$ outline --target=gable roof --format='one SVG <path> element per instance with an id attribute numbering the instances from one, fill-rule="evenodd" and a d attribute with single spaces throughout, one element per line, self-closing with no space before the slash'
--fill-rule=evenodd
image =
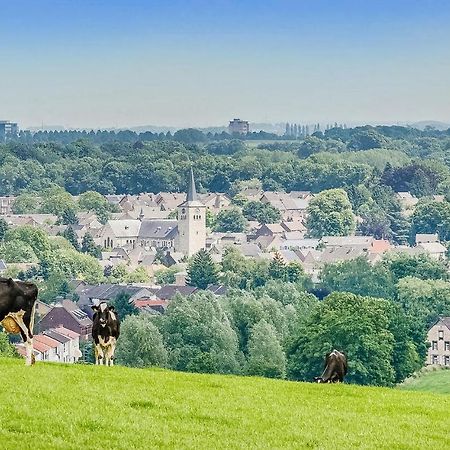
<path id="1" fill-rule="evenodd" d="M 111 226 L 111 229 L 115 236 L 119 237 L 134 237 L 138 236 L 141 223 L 139 220 L 108 220 L 107 225 Z"/>
<path id="2" fill-rule="evenodd" d="M 167 220 L 143 220 L 138 234 L 138 239 L 166 239 L 170 240 L 175 238 L 178 233 L 177 220 L 165 219 Z"/>

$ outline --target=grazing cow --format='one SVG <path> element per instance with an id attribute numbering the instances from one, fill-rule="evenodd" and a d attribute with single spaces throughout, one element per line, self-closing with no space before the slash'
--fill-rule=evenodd
<path id="1" fill-rule="evenodd" d="M 34 363 L 33 344 L 33 334 L 35 311 L 35 305 L 38 293 L 38 289 L 36 285 L 32 283 L 21 281 L 15 281 L 11 278 L 0 278 L 0 321 L 7 332 L 20 332 L 26 348 L 26 365 L 31 365 Z"/>
<path id="2" fill-rule="evenodd" d="M 113 362 L 116 344 L 118 338 L 120 333 L 120 322 L 113 306 L 108 306 L 106 302 L 102 302 L 97 305 L 91 306 L 94 311 L 92 334 L 95 345 L 95 353 L 96 365 L 103 364 L 109 366 L 113 366 Z"/>
<path id="3" fill-rule="evenodd" d="M 347 373 L 347 359 L 344 353 L 340 352 L 336 350 L 334 350 L 327 354 L 325 360 L 324 371 L 320 377 L 315 377 L 314 380 L 319 383 L 329 383 L 342 382 L 344 378 Z"/>

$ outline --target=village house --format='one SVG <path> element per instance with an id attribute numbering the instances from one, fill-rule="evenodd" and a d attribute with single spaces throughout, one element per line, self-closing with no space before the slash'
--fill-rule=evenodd
<path id="1" fill-rule="evenodd" d="M 17 197 L 11 196 L 1 196 L 0 199 L 0 215 L 7 215 L 12 214 L 12 207 L 16 198 Z"/>
<path id="2" fill-rule="evenodd" d="M 312 196 L 311 192 L 306 192 L 294 191 L 290 193 L 266 191 L 262 195 L 259 200 L 263 203 L 269 204 L 278 209 L 282 216 L 283 220 L 288 222 L 298 220 L 304 220 L 307 216 L 307 209 Z"/>
<path id="3" fill-rule="evenodd" d="M 426 365 L 436 365 L 450 367 L 450 317 L 440 317 L 429 329 L 427 335 L 427 340 L 430 345 L 428 351 Z"/>
<path id="4" fill-rule="evenodd" d="M 73 302 L 69 300 L 64 300 L 56 304 L 52 308 L 36 325 L 36 329 L 41 333 L 49 329 L 54 328 L 63 327 L 76 333 L 80 336 L 80 339 L 85 340 L 89 339 L 92 331 L 92 321 L 87 314 L 83 311 Z"/>

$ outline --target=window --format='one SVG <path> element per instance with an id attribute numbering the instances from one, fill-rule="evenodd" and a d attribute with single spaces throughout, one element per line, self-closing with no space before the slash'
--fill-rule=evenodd
<path id="1" fill-rule="evenodd" d="M 444 346 L 445 351 L 450 351 L 450 341 L 445 341 Z"/>
<path id="2" fill-rule="evenodd" d="M 437 350 L 438 348 L 438 342 L 436 341 L 432 341 L 432 350 Z"/>
<path id="3" fill-rule="evenodd" d="M 445 366 L 449 366 L 450 364 L 450 356 L 446 355 L 444 356 L 443 357 L 443 363 Z"/>
<path id="4" fill-rule="evenodd" d="M 436 355 L 432 355 L 431 360 L 431 364 L 435 365 L 438 364 L 438 356 Z"/>
<path id="5" fill-rule="evenodd" d="M 444 332 L 443 330 L 439 330 L 438 332 L 438 336 L 439 340 L 443 340 L 444 338 Z"/>

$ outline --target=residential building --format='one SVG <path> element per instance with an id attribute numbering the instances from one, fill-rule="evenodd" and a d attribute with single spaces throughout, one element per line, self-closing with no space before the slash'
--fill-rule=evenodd
<path id="1" fill-rule="evenodd" d="M 249 123 L 250 122 L 241 120 L 241 119 L 236 118 L 229 122 L 229 124 L 228 129 L 230 134 L 247 134 L 249 131 Z"/>
<path id="2" fill-rule="evenodd" d="M 8 121 L 2 120 L 0 122 L 0 142 L 4 142 L 9 139 L 16 137 L 18 134 L 18 125 L 19 124 Z"/>
<path id="3" fill-rule="evenodd" d="M 198 199 L 193 172 L 191 167 L 187 197 L 185 201 L 178 206 L 178 237 L 176 245 L 176 250 L 182 253 L 188 257 L 190 257 L 202 249 L 206 248 L 206 206 Z"/>
<path id="4" fill-rule="evenodd" d="M 1 196 L 0 199 L 0 215 L 7 215 L 12 214 L 12 207 L 16 197 L 10 196 Z"/>
<path id="5" fill-rule="evenodd" d="M 90 338 L 92 330 L 92 321 L 87 314 L 83 311 L 73 302 L 69 300 L 64 300 L 60 303 L 57 303 L 36 325 L 37 329 L 41 333 L 49 329 L 54 328 L 63 327 L 79 334 L 82 340 L 86 340 Z"/>
<path id="6" fill-rule="evenodd" d="M 450 317 L 440 317 L 428 331 L 427 340 L 431 346 L 428 348 L 427 365 L 436 365 L 450 367 Z"/>
<path id="7" fill-rule="evenodd" d="M 137 245 L 141 247 L 148 248 L 152 247 L 157 248 L 171 249 L 175 247 L 175 240 L 178 235 L 178 224 L 177 220 L 165 219 L 167 220 L 142 220 L 139 230 L 137 240 Z"/>

